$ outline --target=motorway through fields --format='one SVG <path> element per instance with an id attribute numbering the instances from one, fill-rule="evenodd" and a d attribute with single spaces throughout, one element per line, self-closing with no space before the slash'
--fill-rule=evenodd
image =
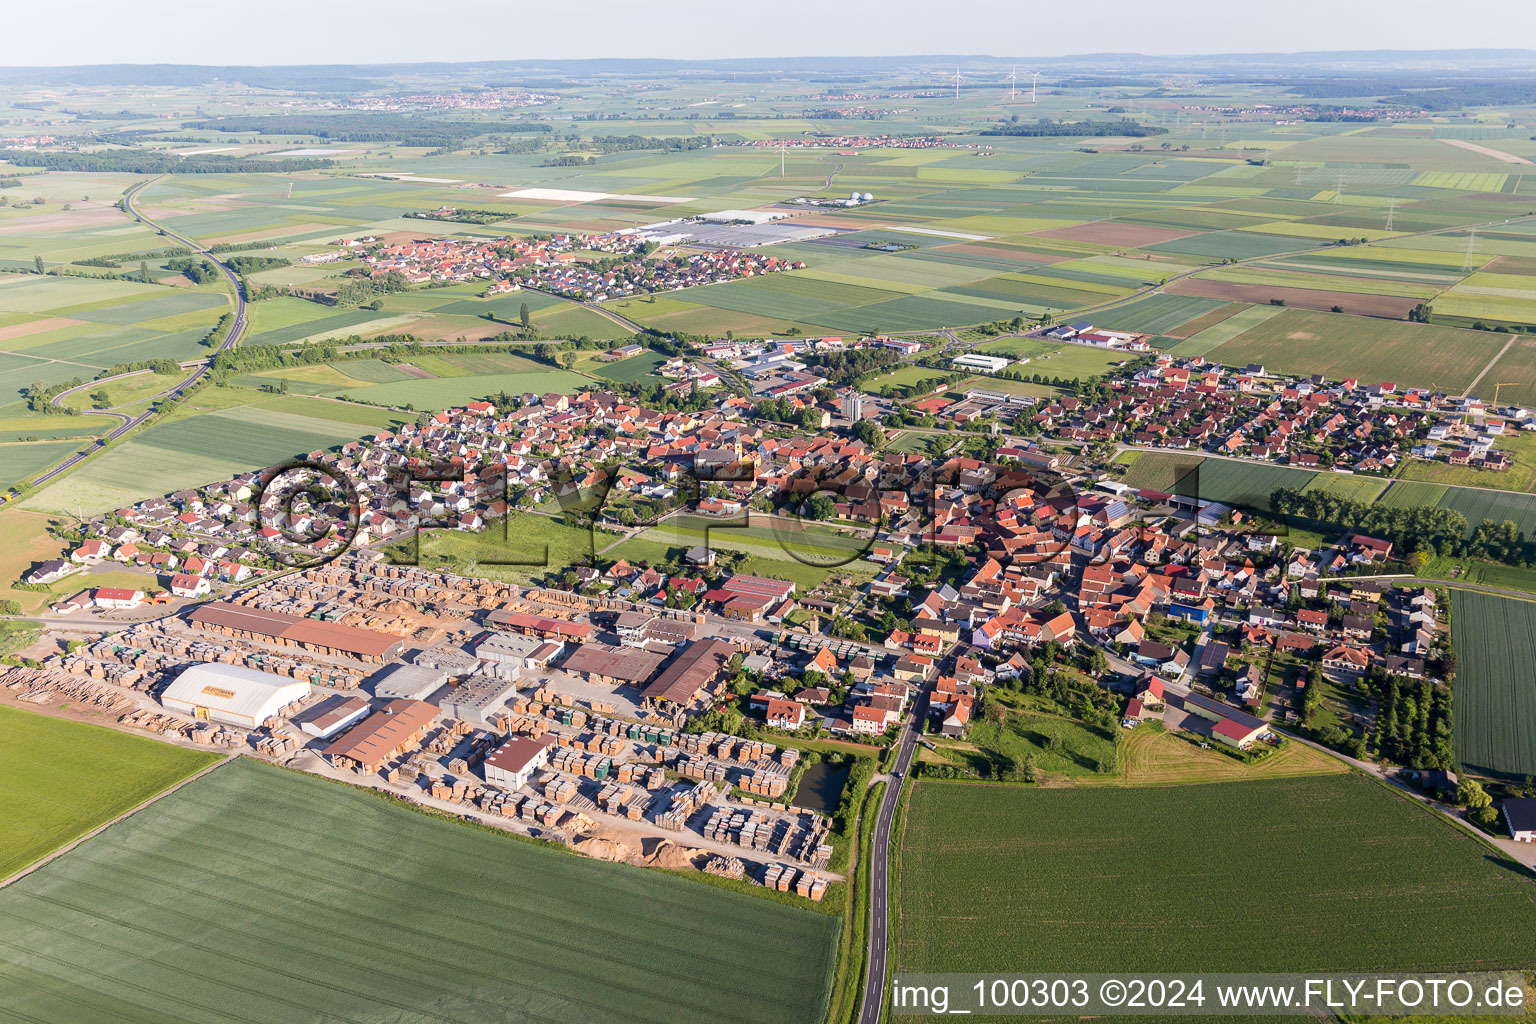
<path id="1" fill-rule="evenodd" d="M 128 190 L 124 196 L 124 210 L 132 217 L 169 239 L 203 256 L 216 266 L 228 280 L 234 292 L 236 307 L 232 324 L 218 350 L 228 350 L 238 342 L 247 327 L 245 294 L 239 277 L 202 244 L 176 233 L 144 216 L 134 205 L 135 199 L 149 186 L 160 180 L 163 175 L 146 180 Z M 68 471 L 112 440 L 116 439 L 147 420 L 154 413 L 151 408 L 131 418 L 119 413 L 108 413 L 117 416 L 124 421 L 100 440 L 31 481 L 31 486 L 39 486 Z M 210 362 L 198 366 L 184 379 L 158 396 L 173 399 L 180 396 L 186 389 L 202 380 L 209 372 Z M 101 382 L 90 382 L 87 387 Z"/>

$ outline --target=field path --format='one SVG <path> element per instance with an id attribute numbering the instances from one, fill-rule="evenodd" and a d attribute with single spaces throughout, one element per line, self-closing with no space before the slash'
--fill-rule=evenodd
<path id="1" fill-rule="evenodd" d="M 1453 146 L 1493 158 L 1506 163 L 1520 165 L 1528 165 L 1533 164 L 1531 160 L 1499 150 L 1477 144 L 1466 140 L 1454 139 L 1442 139 L 1441 141 Z"/>
<path id="2" fill-rule="evenodd" d="M 1462 393 L 1460 397 L 1467 397 L 1489 371 L 1521 337 L 1522 335 L 1512 334 L 1509 341 L 1499 351 L 1483 368 Z"/>
<path id="3" fill-rule="evenodd" d="M 135 814 L 186 785 L 199 779 L 239 756 L 238 752 L 232 753 L 198 772 L 155 794 L 128 810 L 95 828 L 71 842 L 34 862 L 0 882 L 0 889 L 8 886 L 50 863 L 119 822 Z"/>

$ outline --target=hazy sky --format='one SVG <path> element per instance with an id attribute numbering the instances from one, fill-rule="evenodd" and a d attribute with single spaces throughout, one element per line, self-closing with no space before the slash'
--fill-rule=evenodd
<path id="1" fill-rule="evenodd" d="M 714 57 L 955 53 L 1030 56 L 1101 52 L 1165 54 L 1343 49 L 1426 49 L 1536 46 L 1536 4 L 1528 0 L 1492 0 L 1463 6 L 1464 16 L 1442 0 L 1295 0 L 1262 6 L 1242 0 L 868 0 L 536 0 L 452 0 L 443 3 L 418 0 L 265 0 L 188 4 L 181 0 L 67 0 L 59 8 L 43 2 L 12 5 L 2 17 L 7 44 L 0 48 L 0 63 L 22 65 L 120 63 L 251 64 L 340 63 L 591 57 Z"/>

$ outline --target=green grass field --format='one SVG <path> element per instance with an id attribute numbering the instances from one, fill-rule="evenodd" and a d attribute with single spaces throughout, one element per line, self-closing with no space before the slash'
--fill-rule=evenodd
<path id="1" fill-rule="evenodd" d="M 1461 766 L 1479 773 L 1509 776 L 1536 775 L 1536 683 L 1530 668 L 1536 661 L 1536 603 L 1458 590 L 1452 592 L 1453 638 L 1458 659 L 1454 724 L 1456 759 Z"/>
<path id="2" fill-rule="evenodd" d="M 205 389 L 170 417 L 134 434 L 27 499 L 28 506 L 38 509 L 104 511 L 178 488 L 196 486 L 227 478 L 239 471 L 265 468 L 318 448 L 324 449 L 401 422 L 401 418 L 384 410 L 296 395 L 267 398 L 242 389 Z M 243 403 L 199 412 L 197 406 L 205 401 L 214 407 L 226 403 Z"/>
<path id="3" fill-rule="evenodd" d="M 1274 371 L 1321 374 L 1334 380 L 1357 376 L 1364 384 L 1387 381 L 1416 386 L 1436 386 L 1455 393 L 1464 389 L 1504 346 L 1507 336 L 1428 325 L 1293 309 L 1285 310 L 1203 354 L 1217 361 L 1238 367 L 1257 362 Z M 1172 350 L 1178 355 L 1199 354 L 1180 346 Z"/>
<path id="4" fill-rule="evenodd" d="M 203 751 L 190 750 L 104 728 L 0 706 L 0 865 L 1 880 L 218 760 L 218 755 Z"/>
<path id="5" fill-rule="evenodd" d="M 654 376 L 656 368 L 666 361 L 666 356 L 650 351 L 613 363 L 595 363 L 587 370 L 597 376 L 622 383 L 626 383 L 648 376 Z"/>
<path id="6" fill-rule="evenodd" d="M 1252 463 L 1221 459 L 1203 459 L 1199 454 L 1176 452 L 1139 452 L 1122 481 L 1134 487 L 1170 492 L 1177 486 L 1180 492 L 1204 499 L 1264 510 L 1268 510 L 1270 495 L 1278 488 L 1306 488 L 1317 476 L 1314 472 L 1265 463 Z"/>
<path id="7" fill-rule="evenodd" d="M 906 972 L 1145 971 L 1150 960 L 1162 971 L 1399 970 L 1528 968 L 1536 910 L 1529 877 L 1448 823 L 1358 775 L 1329 776 L 1169 787 L 1050 788 L 921 782 L 912 796 L 901 845 L 895 966 Z"/>
<path id="8" fill-rule="evenodd" d="M 5 941 L 0 946 L 0 1004 L 8 1015 L 56 1024 L 182 1020 L 312 1020 L 492 1022 L 715 1020 L 760 1024 L 820 1024 L 832 975 L 838 918 L 644 869 L 603 863 L 424 815 L 343 785 L 240 758 L 164 799 L 0 894 Z"/>
<path id="9" fill-rule="evenodd" d="M 448 378 L 416 379 L 348 389 L 340 396 L 381 405 L 401 407 L 409 405 L 418 410 L 436 410 L 458 405 L 502 391 L 514 394 L 525 392 L 572 392 L 592 383 L 590 378 L 566 370 L 543 369 L 528 372 L 475 374 Z"/>
<path id="10" fill-rule="evenodd" d="M 36 474 L 84 447 L 90 442 L 65 440 L 53 440 L 0 444 L 0 487 L 6 487 L 29 480 Z"/>

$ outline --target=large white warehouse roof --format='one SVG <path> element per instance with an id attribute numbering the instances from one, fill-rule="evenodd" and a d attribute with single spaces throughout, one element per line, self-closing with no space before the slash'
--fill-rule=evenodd
<path id="1" fill-rule="evenodd" d="M 202 663 L 186 669 L 161 695 L 161 703 L 167 708 L 216 722 L 254 728 L 285 706 L 311 692 L 308 683 L 241 667 L 217 663 Z"/>

